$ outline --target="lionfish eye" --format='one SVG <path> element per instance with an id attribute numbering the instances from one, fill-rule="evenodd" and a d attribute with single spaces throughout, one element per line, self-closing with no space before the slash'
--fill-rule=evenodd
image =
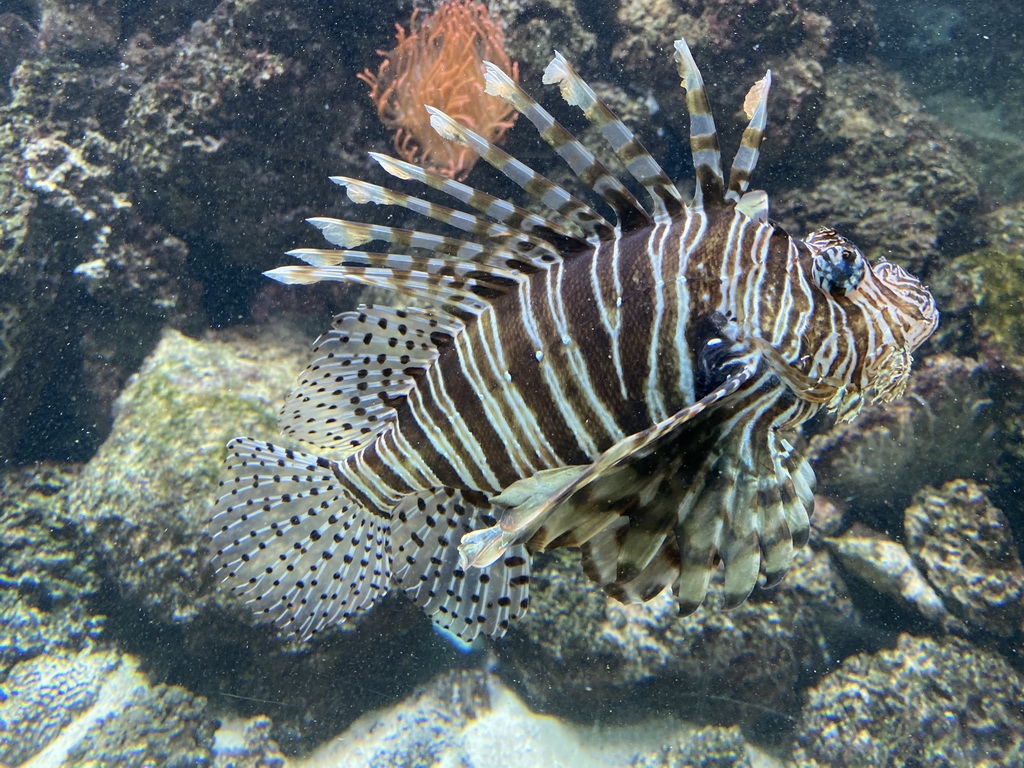
<path id="1" fill-rule="evenodd" d="M 813 261 L 812 272 L 814 279 L 819 286 L 834 297 L 844 296 L 856 289 L 860 284 L 866 272 L 866 261 L 862 253 L 851 243 L 830 230 L 823 230 L 807 240 L 813 251 Z"/>

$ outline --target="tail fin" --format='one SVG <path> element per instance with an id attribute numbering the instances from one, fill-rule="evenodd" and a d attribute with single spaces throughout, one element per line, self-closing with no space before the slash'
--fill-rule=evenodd
<path id="1" fill-rule="evenodd" d="M 331 624 L 336 624 L 371 607 L 387 591 L 390 580 L 389 520 L 356 502 L 337 463 L 245 437 L 228 443 L 227 473 L 209 527 L 215 553 L 214 564 L 223 581 L 244 597 L 256 612 L 275 622 L 283 632 L 305 638 Z"/>

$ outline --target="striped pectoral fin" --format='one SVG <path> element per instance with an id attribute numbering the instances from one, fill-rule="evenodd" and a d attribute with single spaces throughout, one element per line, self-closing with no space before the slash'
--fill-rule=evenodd
<path id="1" fill-rule="evenodd" d="M 659 449 L 671 443 L 686 424 L 732 395 L 753 376 L 757 368 L 757 359 L 753 356 L 734 356 L 721 368 L 723 380 L 702 399 L 653 426 L 622 439 L 603 452 L 592 464 L 563 467 L 539 472 L 512 484 L 492 500 L 496 510 L 502 510 L 498 524 L 473 532 L 464 538 L 461 550 L 463 566 L 482 566 L 494 561 L 508 546 L 531 541 L 547 524 L 552 529 L 542 537 L 548 542 L 563 541 L 578 545 L 599 532 L 593 526 L 594 519 L 586 514 L 566 514 L 562 506 L 568 503 L 571 508 L 586 509 L 589 492 L 600 487 L 599 497 L 609 500 L 606 525 L 632 500 L 633 494 L 628 478 L 633 477 L 635 463 L 646 460 Z M 575 528 L 588 528 L 586 538 L 574 534 Z"/>
<path id="2" fill-rule="evenodd" d="M 764 587 L 769 588 L 776 586 L 788 572 L 795 550 L 805 545 L 809 535 L 809 515 L 813 507 L 814 473 L 807 458 L 794 446 L 793 442 L 773 431 L 769 433 L 764 466 L 770 466 L 773 471 L 761 473 L 757 478 L 757 493 L 755 501 L 757 531 L 761 556 L 761 569 L 764 575 Z"/>
<path id="3" fill-rule="evenodd" d="M 646 460 L 633 459 L 577 492 L 563 506 L 595 515 L 597 504 L 620 509 L 622 516 L 607 522 L 583 544 L 585 572 L 611 596 L 625 604 L 648 601 L 670 585 L 675 593 L 681 614 L 690 614 L 704 602 L 714 571 L 724 565 L 723 605 L 729 609 L 744 603 L 762 575 L 765 588 L 776 585 L 788 571 L 795 548 L 807 542 L 807 515 L 813 500 L 813 475 L 806 460 L 776 430 L 776 422 L 784 421 L 791 412 L 783 406 L 770 408 L 780 397 L 777 385 L 767 376 L 762 385 L 716 412 L 681 427 Z"/>
<path id="4" fill-rule="evenodd" d="M 464 535 L 476 528 L 494 523 L 487 499 L 478 493 L 448 489 L 433 489 L 406 497 L 394 508 L 392 524 L 393 580 L 439 625 L 469 642 L 481 632 L 494 637 L 503 635 L 511 622 L 523 615 L 528 607 L 531 557 L 523 545 L 515 545 L 507 548 L 498 559 L 483 567 L 463 568 L 459 562 L 459 548 Z"/>
<path id="5" fill-rule="evenodd" d="M 626 473 L 621 473 L 620 485 L 622 515 L 583 545 L 583 560 L 585 572 L 611 596 L 621 602 L 631 604 L 646 602 L 677 582 L 680 560 L 673 529 L 675 518 L 674 500 L 665 488 L 665 475 L 678 472 L 677 463 L 668 457 L 656 464 L 653 472 L 644 476 L 636 475 L 631 483 Z"/>
<path id="6" fill-rule="evenodd" d="M 757 584 L 759 575 L 763 574 L 763 587 L 776 586 L 788 571 L 795 548 L 806 543 L 809 511 L 813 502 L 813 475 L 806 460 L 770 427 L 766 430 L 736 430 L 724 437 L 722 451 L 707 461 L 681 507 L 676 533 L 682 562 L 675 589 L 681 613 L 687 614 L 699 607 L 706 595 L 711 576 L 720 560 L 724 567 L 724 606 L 728 609 L 742 604 Z"/>
<path id="7" fill-rule="evenodd" d="M 327 626 L 337 624 L 366 609 L 387 592 L 390 576 L 388 552 L 389 521 L 356 503 L 347 492 L 333 462 L 252 439 L 242 437 L 229 443 L 225 478 L 208 528 L 214 550 L 213 563 L 223 581 L 239 592 L 259 615 L 275 622 L 283 632 L 306 637 Z"/>

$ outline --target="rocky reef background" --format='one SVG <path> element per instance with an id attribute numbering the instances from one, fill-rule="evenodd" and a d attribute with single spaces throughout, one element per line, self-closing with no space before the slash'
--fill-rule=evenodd
<path id="1" fill-rule="evenodd" d="M 414 2 L 303 4 L 264 0 L 12 0 L 0 14 L 0 765 L 338 766 L 345 765 L 633 765 L 1012 765 L 1024 763 L 1024 666 L 1017 651 L 1024 633 L 1024 494 L 1024 158 L 1021 17 L 1009 0 L 980 3 L 744 0 L 494 0 L 523 85 L 593 146 L 595 138 L 539 79 L 553 48 L 562 52 L 631 126 L 676 179 L 689 178 L 682 90 L 670 54 L 672 40 L 685 35 L 706 77 L 727 156 L 739 137 L 743 94 L 768 66 L 774 71 L 768 135 L 755 183 L 771 196 L 773 217 L 794 233 L 834 225 L 871 255 L 902 262 L 930 283 L 944 317 L 938 334 L 921 352 L 907 397 L 840 429 L 821 423 L 809 440 L 820 482 L 812 539 L 781 586 L 728 613 L 707 609 L 680 620 L 665 600 L 623 607 L 590 589 L 572 552 L 539 559 L 530 614 L 502 640 L 461 653 L 406 601 L 390 600 L 357 624 L 302 647 L 283 641 L 217 589 L 207 568 L 202 524 L 214 496 L 223 444 L 240 433 L 275 437 L 278 405 L 330 315 L 360 300 L 353 291 L 271 287 L 259 272 L 282 263 L 282 251 L 314 241 L 307 215 L 362 216 L 326 178 L 337 173 L 385 182 L 364 153 L 391 148 L 357 73 L 375 65 Z M 524 123 L 512 129 L 505 148 L 558 179 L 567 178 Z M 467 181 L 494 187 L 482 166 Z"/>

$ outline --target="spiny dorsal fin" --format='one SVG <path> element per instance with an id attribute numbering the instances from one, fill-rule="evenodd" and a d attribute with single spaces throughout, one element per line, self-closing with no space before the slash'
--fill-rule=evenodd
<path id="1" fill-rule="evenodd" d="M 470 284 L 489 285 L 494 292 L 502 292 L 523 278 L 520 270 L 506 267 L 502 260 L 495 259 L 498 265 L 466 259 L 444 256 L 435 257 L 410 255 L 402 253 L 374 252 L 355 250 L 294 249 L 286 254 L 301 259 L 311 266 L 344 270 L 415 272 L 428 276 L 452 278 Z M 343 279 L 323 277 L 319 279 Z"/>
<path id="2" fill-rule="evenodd" d="M 725 198 L 739 203 L 747 190 L 749 182 L 758 160 L 760 146 L 763 140 L 767 117 L 767 100 L 771 82 L 771 72 L 769 69 L 763 78 L 755 83 L 749 91 L 744 101 L 744 109 L 749 119 L 749 123 L 743 134 L 740 145 L 731 166 L 728 190 Z M 767 203 L 765 209 L 765 220 L 767 217 Z"/>
<path id="3" fill-rule="evenodd" d="M 624 185 L 578 140 L 556 121 L 552 115 L 531 97 L 510 77 L 495 64 L 485 61 L 485 92 L 503 99 L 508 102 L 537 128 L 542 139 L 562 157 L 581 181 L 597 193 L 615 212 L 620 228 L 627 231 L 651 225 L 651 217 Z"/>
<path id="4" fill-rule="evenodd" d="M 656 220 L 670 218 L 678 213 L 684 205 L 681 194 L 664 171 L 625 124 L 604 105 L 590 86 L 576 73 L 568 62 L 561 54 L 557 52 L 545 70 L 543 80 L 544 84 L 558 84 L 564 99 L 571 105 L 579 107 L 587 118 L 600 132 L 627 170 L 650 194 Z"/>
<path id="5" fill-rule="evenodd" d="M 336 176 L 330 180 L 344 187 L 350 200 L 357 204 L 394 205 L 489 240 L 516 253 L 518 258 L 531 264 L 538 269 L 545 268 L 553 262 L 560 260 L 557 249 L 546 239 L 528 234 L 533 230 L 547 225 L 537 216 L 535 221 L 524 221 L 521 229 L 514 229 L 503 224 L 492 222 L 478 216 L 388 189 L 384 187 L 348 177 Z"/>
<path id="6" fill-rule="evenodd" d="M 559 216 L 575 225 L 587 238 L 610 239 L 614 236 L 614 227 L 595 210 L 563 188 L 541 175 L 525 164 L 436 108 L 426 106 L 431 125 L 438 134 L 448 140 L 470 148 L 489 164 L 519 186 L 533 198 Z"/>
<path id="7" fill-rule="evenodd" d="M 283 632 L 304 638 L 329 625 L 338 623 L 366 609 L 387 592 L 390 579 L 388 523 L 349 499 L 331 461 L 247 438 L 229 442 L 226 475 L 209 528 L 216 554 L 213 562 L 223 582 L 248 599 L 258 613 L 276 623 Z"/>
<path id="8" fill-rule="evenodd" d="M 694 200 L 696 206 L 724 203 L 724 183 L 721 166 L 721 155 L 717 133 L 709 102 L 707 98 L 702 77 L 685 40 L 680 39 L 675 42 L 676 58 L 679 74 L 683 80 L 681 84 L 686 92 L 686 102 L 690 117 L 690 142 L 697 183 Z"/>
<path id="9" fill-rule="evenodd" d="M 484 568 L 459 568 L 458 547 L 464 534 L 478 527 L 494 524 L 486 499 L 479 494 L 449 489 L 435 489 L 406 497 L 394 509 L 391 522 L 393 567 L 392 578 L 436 623 L 469 642 L 480 632 L 497 638 L 503 635 L 510 622 L 525 614 L 529 602 L 530 556 L 524 546 L 511 546 L 499 560 Z"/>
<path id="10" fill-rule="evenodd" d="M 281 413 L 281 426 L 285 435 L 314 447 L 347 455 L 374 440 L 395 418 L 394 402 L 406 396 L 415 384 L 415 372 L 431 366 L 438 356 L 437 335 L 454 338 L 463 328 L 460 322 L 448 317 L 439 318 L 426 310 L 364 306 L 354 311 L 340 314 L 335 318 L 334 329 L 322 335 L 314 345 L 314 360 L 303 373 L 297 386 L 289 395 Z"/>
<path id="11" fill-rule="evenodd" d="M 506 200 L 499 198 L 415 165 L 375 152 L 369 152 L 370 156 L 388 173 L 400 179 L 415 180 L 449 195 L 491 218 L 513 229 L 519 230 L 547 240 L 562 253 L 589 249 L 586 240 L 555 221 L 530 212 L 525 209 Z"/>

